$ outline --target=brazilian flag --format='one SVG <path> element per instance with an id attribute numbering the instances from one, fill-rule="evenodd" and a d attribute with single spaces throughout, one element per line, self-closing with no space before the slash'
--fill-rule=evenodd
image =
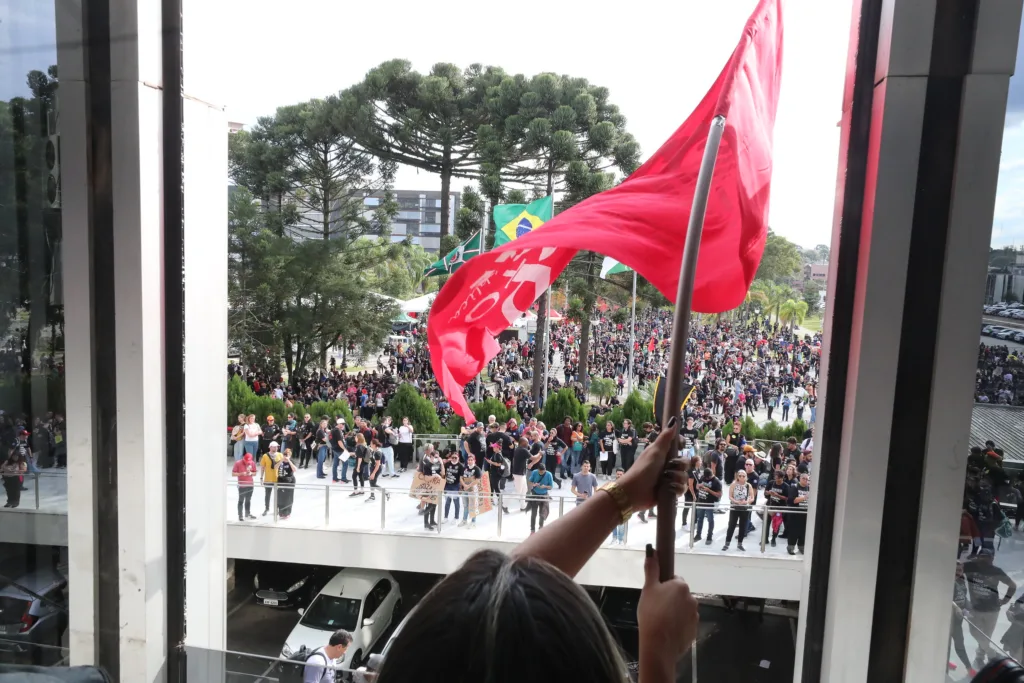
<path id="1" fill-rule="evenodd" d="M 442 275 L 451 274 L 472 257 L 477 255 L 481 252 L 480 231 L 473 235 L 473 236 L 463 243 L 459 245 L 447 255 L 433 264 L 424 271 L 424 276 L 428 277 L 438 275 Z"/>
<path id="2" fill-rule="evenodd" d="M 552 218 L 553 208 L 553 199 L 550 195 L 525 205 L 521 204 L 495 205 L 493 215 L 497 228 L 494 245 L 496 247 L 513 240 L 539 227 Z"/>

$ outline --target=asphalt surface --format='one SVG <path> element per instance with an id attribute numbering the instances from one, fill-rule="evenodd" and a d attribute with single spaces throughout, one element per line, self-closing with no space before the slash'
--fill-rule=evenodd
<path id="1" fill-rule="evenodd" d="M 254 683 L 262 676 L 277 678 L 270 670 L 280 654 L 282 646 L 300 618 L 296 609 L 283 609 L 264 606 L 256 603 L 252 590 L 251 575 L 253 562 L 247 567 L 241 567 L 236 563 L 236 586 L 227 594 L 227 648 L 228 652 L 247 653 L 254 656 L 239 656 L 229 657 L 228 670 L 235 674 L 249 674 L 255 677 Z M 409 609 L 419 601 L 442 576 L 405 572 L 392 572 L 402 589 L 403 618 Z M 396 623 L 378 640 L 372 652 L 378 652 L 386 643 Z"/>
<path id="2" fill-rule="evenodd" d="M 760 618 L 755 608 L 748 613 L 741 607 L 733 611 L 702 603 L 700 630 L 696 646 L 698 679 L 703 680 L 742 680 L 748 683 L 784 683 L 792 680 L 795 653 L 794 620 L 769 613 Z M 249 683 L 271 683 L 278 678 L 273 666 L 283 644 L 300 617 L 295 610 L 266 607 L 255 602 L 251 588 L 251 577 L 244 576 L 253 567 L 243 568 L 240 573 L 236 565 L 236 587 L 227 595 L 227 651 L 252 655 L 229 655 L 226 663 L 233 680 L 243 678 Z M 405 616 L 442 576 L 407 572 L 392 572 L 401 587 Z M 636 659 L 636 626 L 612 624 L 612 629 L 624 648 L 627 659 Z M 692 681 L 692 660 L 688 655 L 680 663 L 676 679 L 681 683 Z M 380 651 L 391 635 L 391 629 L 377 642 L 374 652 Z M 639 599 L 639 591 L 632 591 L 634 600 Z"/>

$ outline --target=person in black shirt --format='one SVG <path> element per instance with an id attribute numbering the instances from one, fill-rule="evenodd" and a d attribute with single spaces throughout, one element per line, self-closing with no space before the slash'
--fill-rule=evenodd
<path id="1" fill-rule="evenodd" d="M 624 472 L 628 472 L 634 461 L 637 444 L 637 439 L 636 432 L 629 419 L 624 419 L 622 429 L 618 434 L 618 441 L 621 458 L 621 462 Z"/>
<path id="2" fill-rule="evenodd" d="M 617 437 L 613 422 L 609 420 L 606 423 L 605 430 L 600 433 L 599 448 L 600 453 L 599 458 L 605 458 L 601 461 L 602 471 L 606 478 L 610 478 L 615 468 L 616 456 L 614 449 Z"/>
<path id="3" fill-rule="evenodd" d="M 504 450 L 510 446 L 512 440 L 508 435 L 500 431 L 500 426 L 495 424 L 491 426 L 491 431 L 487 437 L 485 453 L 483 461 L 489 480 L 491 495 L 496 497 L 504 487 L 504 479 L 512 473 L 506 470 Z M 503 512 L 508 512 L 507 508 L 503 507 Z M 508 458 L 510 466 L 512 458 Z"/>
<path id="4" fill-rule="evenodd" d="M 467 459 L 471 453 L 478 461 L 482 461 L 485 445 L 485 438 L 483 432 L 483 423 L 477 422 L 472 432 L 464 436 L 463 445 L 464 452 L 461 456 L 463 460 Z M 493 426 L 497 426 L 496 422 Z M 458 512 L 455 516 L 458 517 Z"/>
<path id="5" fill-rule="evenodd" d="M 327 478 L 323 469 L 323 465 L 326 460 L 327 454 L 330 450 L 330 439 L 331 431 L 328 427 L 328 423 L 326 419 L 320 422 L 319 427 L 316 431 L 314 444 L 317 449 L 317 479 Z"/>
<path id="6" fill-rule="evenodd" d="M 552 473 L 556 473 L 560 458 L 565 457 L 567 445 L 557 434 L 555 430 L 550 430 L 543 444 L 544 454 L 543 461 L 547 470 Z M 553 477 L 556 484 L 561 489 L 561 478 Z"/>
<path id="7" fill-rule="evenodd" d="M 680 435 L 682 442 L 682 458 L 691 458 L 695 455 L 696 445 L 699 438 L 699 432 L 694 426 L 694 417 L 688 414 L 685 425 L 680 431 Z"/>
<path id="8" fill-rule="evenodd" d="M 378 481 L 383 469 L 384 461 L 384 455 L 382 450 L 380 441 L 376 438 L 371 441 L 368 464 L 369 476 L 369 481 L 371 489 L 370 495 L 366 500 L 366 502 L 375 500 L 375 490 L 379 488 Z M 386 498 L 391 498 L 386 490 L 384 493 Z"/>
<path id="9" fill-rule="evenodd" d="M 345 424 L 343 419 L 338 418 L 335 426 L 330 433 L 330 445 L 332 453 L 332 482 L 337 483 L 340 481 L 344 483 L 348 483 L 347 477 L 348 463 L 347 458 L 345 459 L 340 479 L 339 477 L 338 468 L 343 459 L 343 455 L 346 449 L 345 442 Z"/>
<path id="10" fill-rule="evenodd" d="M 355 437 L 356 444 L 354 450 L 353 491 L 349 497 L 364 495 L 365 491 L 366 468 L 369 458 L 369 450 L 362 433 L 357 433 Z"/>
<path id="11" fill-rule="evenodd" d="M 268 452 L 270 443 L 280 441 L 281 428 L 275 424 L 275 419 L 273 415 L 269 415 L 266 419 L 267 421 L 266 425 L 263 429 L 262 441 L 263 447 L 263 452 Z"/>
<path id="12" fill-rule="evenodd" d="M 514 485 L 517 496 L 520 496 L 520 510 L 524 512 L 527 508 L 525 499 L 527 487 L 527 467 L 530 456 L 529 443 L 526 437 L 520 437 L 518 446 L 514 451 L 512 461 L 512 472 Z"/>
<path id="13" fill-rule="evenodd" d="M 459 526 L 465 526 L 469 520 L 474 526 L 479 509 L 479 494 L 482 489 L 480 482 L 482 474 L 481 469 L 476 463 L 474 456 L 470 455 L 467 460 L 467 464 L 463 467 L 461 474 L 461 488 L 466 497 L 462 520 L 460 521 Z"/>
<path id="14" fill-rule="evenodd" d="M 452 451 L 448 455 L 445 465 L 444 475 L 445 479 L 444 488 L 445 493 L 444 520 L 448 520 L 451 504 L 454 499 L 455 515 L 455 519 L 459 521 L 460 515 L 460 498 L 461 478 L 465 467 L 461 464 L 458 452 Z"/>
<path id="15" fill-rule="evenodd" d="M 714 474 L 710 468 L 704 468 L 699 480 L 694 479 L 694 485 L 696 504 L 695 522 L 696 526 L 694 541 L 702 540 L 703 523 L 706 519 L 708 525 L 708 534 L 705 543 L 710 546 L 713 537 L 714 521 L 714 507 L 722 495 L 722 485 L 720 481 Z"/>
<path id="16" fill-rule="evenodd" d="M 806 521 L 809 495 L 808 475 L 804 473 L 799 475 L 798 485 L 789 487 L 788 506 L 800 510 L 800 512 L 789 513 L 785 521 L 788 547 L 788 552 L 791 556 L 796 554 L 795 548 L 798 548 L 800 553 L 804 553 Z"/>
<path id="17" fill-rule="evenodd" d="M 529 477 L 529 473 L 537 469 L 539 465 L 543 460 L 544 452 L 544 445 L 540 435 L 535 431 L 531 431 L 529 437 L 529 445 L 530 457 L 527 469 L 527 477 Z M 543 438 L 546 439 L 548 433 L 544 431 Z"/>
<path id="18" fill-rule="evenodd" d="M 685 528 L 688 522 L 687 520 L 690 506 L 686 504 L 694 502 L 695 498 L 695 487 L 700 475 L 703 471 L 703 465 L 701 457 L 695 455 L 690 458 L 688 473 L 687 489 L 684 494 L 684 504 L 682 508 L 682 527 Z"/>
<path id="19" fill-rule="evenodd" d="M 308 468 L 313 452 L 313 442 L 315 431 L 315 427 L 309 414 L 304 414 L 304 421 L 297 427 L 297 437 L 299 444 L 300 457 L 298 466 L 303 469 Z"/>
<path id="20" fill-rule="evenodd" d="M 789 497 L 789 487 L 786 482 L 782 470 L 776 470 L 772 481 L 768 483 L 765 489 L 766 504 L 770 508 L 781 508 L 788 505 Z M 771 529 L 771 546 L 775 548 L 784 513 L 780 510 L 770 511 Z"/>

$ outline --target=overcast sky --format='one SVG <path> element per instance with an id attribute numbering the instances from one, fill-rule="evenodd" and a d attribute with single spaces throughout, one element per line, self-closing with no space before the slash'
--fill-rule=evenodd
<path id="1" fill-rule="evenodd" d="M 391 58 L 406 58 L 421 72 L 442 61 L 465 66 L 475 62 L 500 66 L 508 72 L 530 75 L 545 71 L 582 77 L 610 89 L 612 101 L 619 106 L 646 159 L 681 124 L 724 66 L 756 1 L 680 2 L 633 0 L 609 13 L 599 5 L 557 0 L 519 0 L 511 4 L 456 0 L 434 3 L 410 0 L 355 4 L 333 0 L 289 0 L 284 11 L 279 0 L 248 0 L 223 32 L 233 66 L 222 93 L 229 119 L 249 124 L 280 106 L 336 92 L 360 80 L 371 67 Z M 771 228 L 806 247 L 830 241 L 835 188 L 841 102 L 847 49 L 850 9 L 848 3 L 813 0 L 788 0 L 786 7 L 783 81 L 775 134 L 775 161 L 771 205 Z M 396 185 L 404 189 L 440 189 L 437 176 L 403 168 Z"/>
<path id="2" fill-rule="evenodd" d="M 360 80 L 369 69 L 387 59 L 406 58 L 421 72 L 437 62 L 497 64 L 509 72 L 530 75 L 545 71 L 581 76 L 610 89 L 612 100 L 619 105 L 646 158 L 682 123 L 724 65 L 756 0 L 720 0 L 716 2 L 667 2 L 663 0 L 631 0 L 614 12 L 568 0 L 519 0 L 512 4 L 492 4 L 477 0 L 445 0 L 436 4 L 415 0 L 390 0 L 380 3 L 352 3 L 327 0 L 248 0 L 244 3 L 208 0 L 224 10 L 225 20 L 201 28 L 222 48 L 227 69 L 217 79 L 217 100 L 226 105 L 229 119 L 251 124 L 280 106 L 334 93 Z M 849 39 L 850 6 L 848 1 L 786 0 L 784 71 L 775 135 L 775 157 L 770 222 L 773 229 L 806 247 L 830 241 L 834 207 L 841 98 Z M 55 63 L 53 3 L 0 0 L 0 99 L 28 94 L 23 74 Z M 1024 245 L 1024 51 L 1018 50 L 1017 73 L 1011 82 L 992 235 L 992 246 Z M 404 189 L 439 189 L 437 177 L 411 169 L 401 170 L 397 185 Z"/>

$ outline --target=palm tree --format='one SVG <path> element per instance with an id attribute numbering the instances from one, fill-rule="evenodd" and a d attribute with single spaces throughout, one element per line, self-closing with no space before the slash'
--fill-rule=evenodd
<path id="1" fill-rule="evenodd" d="M 781 306 L 779 314 L 781 321 L 790 325 L 790 333 L 792 334 L 796 325 L 801 324 L 804 320 L 808 310 L 808 306 L 806 302 L 802 300 L 787 299 Z"/>

